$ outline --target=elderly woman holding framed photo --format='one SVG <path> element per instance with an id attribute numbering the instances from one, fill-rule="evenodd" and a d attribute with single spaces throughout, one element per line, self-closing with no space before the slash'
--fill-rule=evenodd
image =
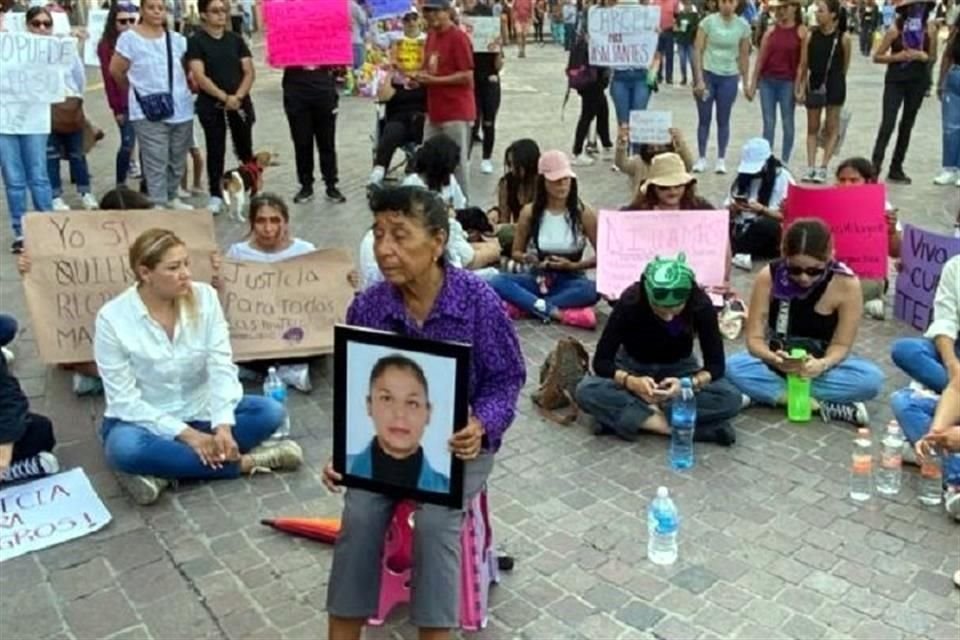
<path id="1" fill-rule="evenodd" d="M 517 335 L 495 291 L 471 272 L 449 266 L 444 259 L 449 220 L 444 202 L 437 196 L 419 187 L 395 187 L 377 191 L 371 196 L 375 257 L 385 280 L 358 295 L 347 313 L 347 324 L 418 338 L 465 343 L 473 346 L 468 395 L 470 415 L 466 425 L 449 440 L 450 451 L 464 462 L 464 504 L 468 504 L 483 487 L 493 467 L 494 457 L 514 417 L 517 399 L 525 378 L 525 367 Z M 341 533 L 336 544 L 328 591 L 329 639 L 359 640 L 366 620 L 378 612 L 383 540 L 396 504 L 395 498 L 350 487 L 345 494 Z M 460 530 L 464 510 L 422 503 L 417 507 L 414 548 L 414 564 L 410 618 L 421 631 L 421 638 L 449 638 L 459 622 L 460 568 Z M 330 463 L 324 468 L 323 481 L 331 491 L 338 492 L 343 478 Z"/>

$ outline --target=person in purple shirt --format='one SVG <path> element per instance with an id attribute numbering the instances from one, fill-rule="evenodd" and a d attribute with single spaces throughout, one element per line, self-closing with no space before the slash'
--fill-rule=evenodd
<path id="1" fill-rule="evenodd" d="M 446 205 L 437 195 L 418 187 L 389 187 L 371 193 L 375 258 L 386 280 L 359 294 L 347 312 L 347 324 L 421 338 L 465 343 L 473 345 L 468 395 L 470 408 L 469 422 L 448 441 L 452 453 L 464 461 L 464 501 L 466 505 L 484 486 L 505 433 L 514 419 L 517 400 L 527 374 L 517 335 L 495 291 L 471 272 L 447 265 L 444 256 L 449 220 Z M 366 620 L 378 612 L 382 546 L 397 500 L 380 494 L 352 488 L 345 492 L 341 531 L 335 547 L 327 598 L 330 638 L 359 640 Z M 460 585 L 460 531 L 464 510 L 422 503 L 417 509 L 414 547 L 413 595 L 410 608 L 410 620 L 421 629 L 421 637 L 448 638 L 459 623 Z M 342 478 L 328 462 L 323 473 L 323 482 L 332 492 L 339 492 Z"/>

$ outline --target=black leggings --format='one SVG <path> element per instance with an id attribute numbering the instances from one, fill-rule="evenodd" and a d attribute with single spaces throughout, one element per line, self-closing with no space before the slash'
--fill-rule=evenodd
<path id="1" fill-rule="evenodd" d="M 914 125 L 928 86 L 928 79 L 925 77 L 906 82 L 885 82 L 882 100 L 882 117 L 872 156 L 872 162 L 878 170 L 882 167 L 885 152 L 897 121 L 897 116 L 902 103 L 903 109 L 896 141 L 890 165 L 891 170 L 901 171 L 910 140 L 912 131 Z"/>
<path id="2" fill-rule="evenodd" d="M 206 161 L 210 196 L 222 197 L 222 181 L 225 163 L 226 135 L 228 127 L 234 144 L 234 151 L 240 163 L 244 164 L 253 160 L 252 129 L 255 119 L 252 103 L 246 102 L 241 110 L 236 111 L 217 108 L 207 108 L 197 110 L 198 119 L 203 130 L 207 149 Z"/>
<path id="3" fill-rule="evenodd" d="M 13 444 L 12 463 L 24 459 L 30 458 L 41 452 L 51 452 L 56 444 L 51 421 L 47 417 L 29 412 L 26 417 L 26 428 L 21 438 Z"/>
<path id="4" fill-rule="evenodd" d="M 396 150 L 408 144 L 419 145 L 422 141 L 426 114 L 418 112 L 407 112 L 394 115 L 384 120 L 379 134 L 375 160 L 375 165 L 380 166 L 389 171 L 392 158 Z"/>
<path id="5" fill-rule="evenodd" d="M 473 141 L 477 139 L 478 134 L 482 127 L 482 144 L 483 160 L 491 159 L 495 141 L 495 124 L 501 101 L 500 76 L 496 74 L 488 76 L 474 76 L 477 117 L 474 123 L 470 143 L 472 152 Z"/>
<path id="6" fill-rule="evenodd" d="M 579 120 L 576 128 L 573 152 L 575 156 L 580 155 L 592 121 L 597 118 L 596 131 L 603 146 L 608 148 L 612 146 L 609 128 L 609 104 L 602 84 L 598 83 L 579 91 L 581 98 L 581 111 Z"/>

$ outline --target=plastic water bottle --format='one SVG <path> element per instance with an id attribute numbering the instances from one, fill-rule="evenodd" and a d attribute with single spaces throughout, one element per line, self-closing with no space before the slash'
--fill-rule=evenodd
<path id="1" fill-rule="evenodd" d="M 664 565 L 674 564 L 678 556 L 678 542 L 677 537 L 679 525 L 679 517 L 677 509 L 666 487 L 661 486 L 657 489 L 657 494 L 648 509 L 648 557 L 653 564 Z"/>
<path id="2" fill-rule="evenodd" d="M 695 395 L 690 378 L 683 378 L 681 382 L 681 394 L 672 404 L 671 413 L 671 438 L 669 450 L 669 458 L 670 466 L 676 470 L 685 470 L 694 467 L 694 457 L 693 438 L 697 412 Z"/>
<path id="3" fill-rule="evenodd" d="M 285 416 L 283 424 L 274 433 L 271 438 L 277 440 L 289 437 L 291 428 L 289 415 L 286 411 L 287 387 L 284 381 L 280 379 L 275 367 L 270 367 L 265 381 L 263 387 L 263 395 L 273 399 L 283 405 L 285 412 Z"/>
<path id="4" fill-rule="evenodd" d="M 792 422 L 810 422 L 812 415 L 811 390 L 811 379 L 795 374 L 787 374 L 787 409 L 788 419 Z M 792 349 L 790 355 L 801 360 L 807 356 L 807 352 L 803 349 Z"/>
<path id="5" fill-rule="evenodd" d="M 881 461 L 877 476 L 876 488 L 878 493 L 891 496 L 899 493 L 901 487 L 902 471 L 902 452 L 904 444 L 904 438 L 899 424 L 895 421 L 891 421 L 882 440 Z"/>
<path id="6" fill-rule="evenodd" d="M 850 498 L 856 501 L 861 502 L 869 500 L 872 495 L 872 472 L 873 456 L 871 435 L 869 428 L 859 428 L 855 437 L 852 458 L 850 486 Z"/>
<path id="7" fill-rule="evenodd" d="M 941 503 L 943 496 L 943 489 L 941 459 L 939 451 L 932 450 L 927 458 L 921 465 L 921 475 L 918 493 L 918 498 L 921 503 L 928 506 L 935 506 Z"/>

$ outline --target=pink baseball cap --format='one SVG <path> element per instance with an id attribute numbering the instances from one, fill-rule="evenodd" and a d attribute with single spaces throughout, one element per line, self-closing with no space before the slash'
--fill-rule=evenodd
<path id="1" fill-rule="evenodd" d="M 567 156 L 564 152 L 557 150 L 550 150 L 541 154 L 538 163 L 538 173 L 542 175 L 551 182 L 560 180 L 564 178 L 576 178 L 576 174 L 572 170 L 570 162 Z"/>

